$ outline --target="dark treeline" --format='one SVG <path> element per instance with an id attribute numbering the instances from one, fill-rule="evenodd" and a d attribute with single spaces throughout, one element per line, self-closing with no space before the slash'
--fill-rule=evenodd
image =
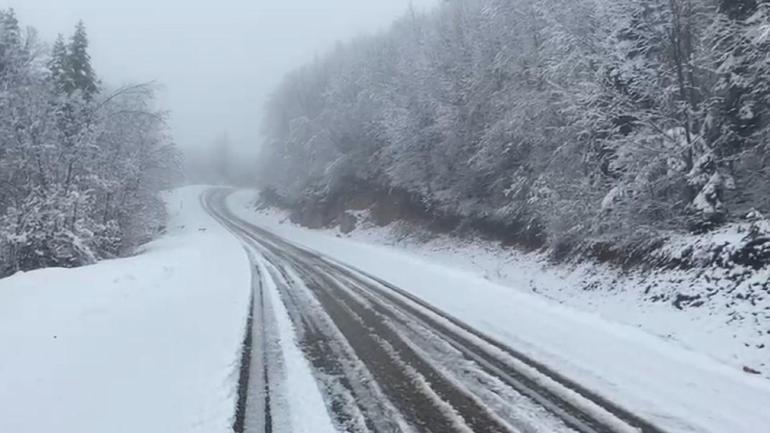
<path id="1" fill-rule="evenodd" d="M 287 202 L 296 206 L 329 202 L 347 194 L 352 185 L 404 194 L 430 214 L 499 229 L 539 245 L 568 251 L 587 244 L 646 241 L 665 231 L 706 231 L 733 219 L 770 211 L 770 183 L 768 109 L 770 102 L 770 4 L 761 0 L 459 0 L 446 3 L 427 15 L 408 14 L 387 33 L 343 45 L 325 57 L 291 74 L 270 100 L 265 126 L 268 144 L 263 156 L 264 181 Z"/>
<path id="2" fill-rule="evenodd" d="M 178 157 L 167 136 L 164 117 L 153 109 L 153 89 L 142 85 L 106 92 L 91 65 L 85 27 L 79 23 L 70 39 L 60 37 L 50 48 L 38 40 L 34 29 L 23 29 L 12 11 L 0 11 L 0 275 L 47 266 L 76 266 L 123 254 L 155 235 L 164 223 L 164 208 L 158 193 L 177 173 Z"/>

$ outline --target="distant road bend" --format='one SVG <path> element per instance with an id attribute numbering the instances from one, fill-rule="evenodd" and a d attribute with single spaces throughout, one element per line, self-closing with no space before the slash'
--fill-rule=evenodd
<path id="1" fill-rule="evenodd" d="M 250 432 L 277 432 L 282 430 L 276 422 L 280 408 L 277 383 L 280 379 L 280 351 L 275 343 L 274 311 L 264 291 L 277 290 L 294 326 L 297 343 L 308 360 L 330 416 L 340 431 L 381 433 L 390 432 L 491 432 L 544 433 L 567 432 L 592 433 L 665 433 L 661 429 L 524 355 L 488 337 L 404 291 L 354 268 L 295 245 L 234 215 L 225 205 L 229 190 L 213 188 L 200 199 L 207 211 L 241 240 L 250 256 L 254 273 L 253 312 L 241 380 L 242 389 L 235 430 Z"/>

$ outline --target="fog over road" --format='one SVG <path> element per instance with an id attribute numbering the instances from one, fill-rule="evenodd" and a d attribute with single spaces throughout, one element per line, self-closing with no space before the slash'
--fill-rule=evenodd
<path id="1" fill-rule="evenodd" d="M 297 345 L 309 364 L 333 425 L 339 430 L 356 432 L 551 432 L 613 433 L 628 432 L 657 433 L 661 430 L 542 365 L 491 339 L 403 291 L 353 268 L 292 244 L 233 215 L 225 205 L 227 190 L 212 190 L 202 198 L 205 208 L 242 241 L 252 260 L 254 276 L 253 313 L 244 361 L 249 365 L 242 372 L 241 408 L 236 426 L 250 432 L 281 431 L 281 419 L 289 416 L 280 412 L 291 406 L 280 393 L 286 354 L 281 352 L 275 314 L 288 313 Z M 272 306 L 268 291 L 277 292 L 281 307 Z"/>

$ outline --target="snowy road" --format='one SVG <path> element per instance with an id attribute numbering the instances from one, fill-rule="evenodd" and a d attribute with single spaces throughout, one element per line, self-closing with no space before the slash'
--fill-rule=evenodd
<path id="1" fill-rule="evenodd" d="M 254 271 L 254 306 L 250 354 L 244 358 L 251 368 L 242 374 L 242 383 L 249 389 L 243 396 L 246 409 L 241 411 L 246 431 L 302 431 L 305 423 L 308 431 L 323 431 L 324 422 L 332 430 L 358 432 L 557 432 L 613 433 L 630 432 L 656 433 L 663 431 L 520 353 L 493 340 L 392 285 L 322 255 L 303 249 L 236 217 L 225 206 L 226 190 L 213 190 L 202 198 L 206 209 L 242 241 L 251 258 Z M 301 381 L 302 367 L 303 362 L 316 389 Z"/>

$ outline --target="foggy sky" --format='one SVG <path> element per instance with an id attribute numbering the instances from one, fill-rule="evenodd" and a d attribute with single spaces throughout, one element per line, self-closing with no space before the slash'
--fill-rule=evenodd
<path id="1" fill-rule="evenodd" d="M 115 86 L 132 82 L 156 81 L 164 87 L 160 98 L 163 108 L 171 111 L 171 122 L 175 140 L 180 146 L 189 148 L 208 144 L 221 134 L 227 133 L 235 145 L 253 148 L 257 146 L 262 108 L 268 95 L 279 83 L 284 74 L 332 48 L 337 41 L 381 30 L 407 10 L 411 0 L 77 0 L 0 0 L 0 8 L 14 7 L 22 24 L 36 27 L 45 41 L 52 42 L 58 32 L 69 35 L 78 19 L 84 19 L 89 33 L 94 65 L 103 81 Z M 439 0 L 412 0 L 415 9 L 422 10 Z"/>

